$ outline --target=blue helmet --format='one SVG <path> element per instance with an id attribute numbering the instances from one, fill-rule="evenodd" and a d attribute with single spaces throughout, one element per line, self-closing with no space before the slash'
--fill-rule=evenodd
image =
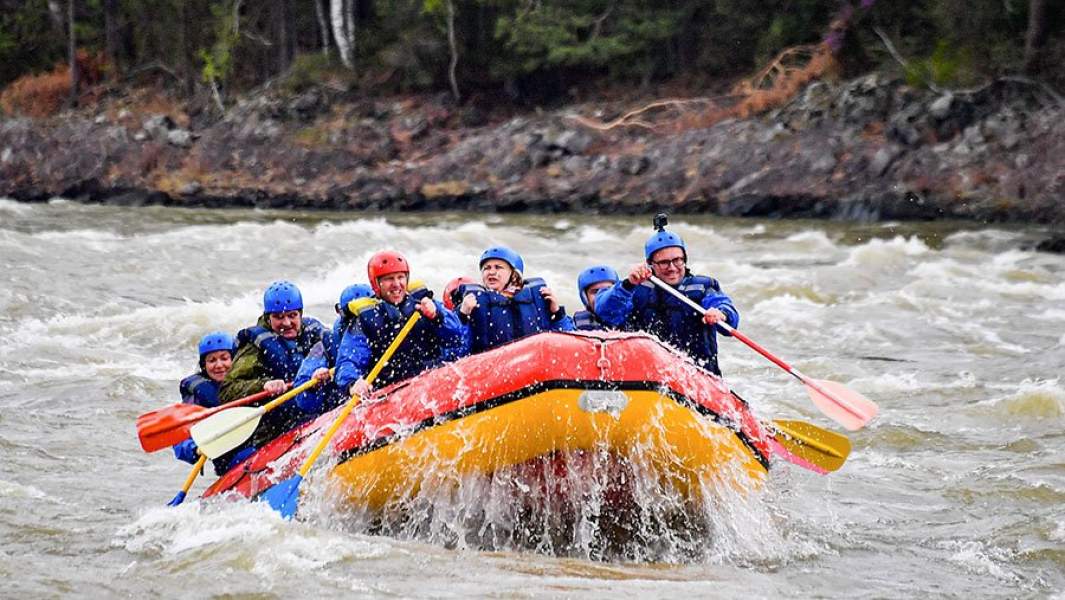
<path id="1" fill-rule="evenodd" d="M 508 264 L 521 275 L 524 271 L 524 263 L 522 258 L 518 253 L 511 249 L 504 246 L 493 246 L 484 251 L 479 260 L 479 267 L 483 265 L 488 259 L 497 259 L 502 260 Z"/>
<path id="2" fill-rule="evenodd" d="M 653 254 L 659 250 L 669 247 L 678 247 L 682 249 L 686 259 L 686 247 L 684 242 L 678 234 L 663 230 L 655 231 L 645 244 L 645 260 L 650 261 Z"/>
<path id="3" fill-rule="evenodd" d="M 235 350 L 235 345 L 234 338 L 229 334 L 223 331 L 213 331 L 203 336 L 199 342 L 198 351 L 201 359 L 212 352 L 226 350 L 232 354 Z"/>
<path id="4" fill-rule="evenodd" d="M 335 306 L 338 313 L 344 309 L 352 301 L 356 299 L 374 297 L 374 290 L 367 284 L 354 284 L 345 288 L 340 294 L 339 303 Z"/>
<path id="5" fill-rule="evenodd" d="M 615 283 L 619 281 L 619 277 L 616 271 L 608 265 L 597 265 L 584 269 L 578 276 L 577 283 L 578 295 L 588 309 L 593 310 L 586 298 L 585 293 L 586 288 L 596 283 L 604 281 L 609 281 Z"/>
<path id="6" fill-rule="evenodd" d="M 303 303 L 301 293 L 294 283 L 282 280 L 273 282 L 265 291 L 263 297 L 264 313 L 269 314 L 303 309 Z"/>

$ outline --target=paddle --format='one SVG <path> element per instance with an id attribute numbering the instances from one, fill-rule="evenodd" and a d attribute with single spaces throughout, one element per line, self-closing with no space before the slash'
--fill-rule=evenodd
<path id="1" fill-rule="evenodd" d="M 295 476 L 274 485 L 260 497 L 265 500 L 286 519 L 291 519 L 298 509 L 299 486 L 321 453 L 360 400 L 358 394 L 353 394 L 309 456 L 304 462 Z M 368 384 L 372 384 L 402 342 L 421 316 L 421 312 L 415 311 L 382 355 L 365 379 Z"/>
<path id="2" fill-rule="evenodd" d="M 273 394 L 263 391 L 231 402 L 210 408 L 188 403 L 177 403 L 140 415 L 136 423 L 140 442 L 145 452 L 152 452 L 172 446 L 188 438 L 190 427 L 197 422 L 221 411 L 265 399 Z"/>
<path id="3" fill-rule="evenodd" d="M 878 408 L 875 403 L 840 383 L 826 380 L 816 380 L 806 376 L 769 352 L 724 321 L 720 321 L 716 325 L 801 381 L 806 387 L 807 393 L 820 411 L 849 430 L 857 430 L 861 428 L 878 413 Z M 657 277 L 652 275 L 649 280 L 702 314 L 706 310 L 675 288 L 667 284 Z"/>
<path id="4" fill-rule="evenodd" d="M 191 437 L 195 441 L 200 452 L 213 459 L 222 455 L 243 443 L 253 434 L 263 414 L 270 411 L 304 391 L 314 387 L 321 382 L 313 378 L 292 389 L 264 405 L 260 407 L 237 407 L 229 408 L 228 404 L 223 406 L 229 409 L 213 415 L 193 425 L 190 430 Z"/>
<path id="5" fill-rule="evenodd" d="M 842 466 L 850 452 L 851 446 L 849 439 L 845 436 L 803 421 L 791 420 L 774 420 L 772 425 L 776 432 L 769 442 L 773 451 L 789 462 L 821 474 L 837 470 Z"/>
<path id="6" fill-rule="evenodd" d="M 178 493 L 168 504 L 168 506 L 179 506 L 184 500 L 188 492 L 191 488 L 194 482 L 203 468 L 207 459 L 206 455 L 201 454 L 199 460 L 194 464 L 193 468 L 184 483 L 182 488 Z"/>

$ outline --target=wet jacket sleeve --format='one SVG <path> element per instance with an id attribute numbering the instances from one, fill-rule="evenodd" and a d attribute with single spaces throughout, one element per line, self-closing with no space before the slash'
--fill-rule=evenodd
<path id="1" fill-rule="evenodd" d="M 370 369 L 372 354 L 368 339 L 361 329 L 358 319 L 354 319 L 349 327 L 344 333 L 338 351 L 336 368 L 334 379 L 338 388 L 346 393 L 352 384 L 367 373 Z"/>
<path id="2" fill-rule="evenodd" d="M 731 300 L 720 288 L 718 283 L 715 280 L 713 284 L 707 291 L 700 304 L 705 309 L 713 308 L 719 310 L 725 314 L 727 318 L 727 323 L 734 328 L 738 328 L 739 324 L 739 315 L 738 311 L 734 306 Z M 723 335 L 729 335 L 728 333 L 719 328 L 715 328 Z"/>
<path id="3" fill-rule="evenodd" d="M 302 362 L 293 384 L 294 388 L 311 380 L 313 374 L 318 368 L 328 368 L 325 350 L 321 343 L 317 343 L 311 350 Z M 319 414 L 323 411 L 325 401 L 325 384 L 320 384 L 297 395 L 295 399 L 298 406 L 304 413 Z"/>
<path id="4" fill-rule="evenodd" d="M 270 378 L 260 358 L 258 348 L 252 344 L 247 344 L 239 349 L 231 367 L 221 385 L 219 392 L 219 402 L 224 404 L 259 392 Z"/>
<path id="5" fill-rule="evenodd" d="M 620 327 L 631 313 L 633 309 L 633 293 L 635 288 L 630 289 L 628 279 L 623 279 L 612 287 L 601 291 L 596 296 L 595 301 L 596 315 L 605 323 L 613 327 Z"/>
<path id="6" fill-rule="evenodd" d="M 436 302 L 437 311 L 441 315 L 437 321 L 438 333 L 441 343 L 441 358 L 445 361 L 454 361 L 469 354 L 471 345 L 471 337 L 469 326 L 461 321 L 457 313 L 446 308 L 441 303 Z"/>
<path id="7" fill-rule="evenodd" d="M 572 318 L 566 313 L 565 308 L 560 306 L 560 310 L 551 316 L 549 329 L 552 331 L 559 331 L 563 332 L 574 331 L 576 328 Z"/>

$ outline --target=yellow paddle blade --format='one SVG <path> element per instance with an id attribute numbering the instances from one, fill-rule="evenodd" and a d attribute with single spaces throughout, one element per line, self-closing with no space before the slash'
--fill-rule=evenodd
<path id="1" fill-rule="evenodd" d="M 247 407 L 235 407 L 221 412 L 201 421 L 192 427 L 190 431 L 191 436 L 202 453 L 210 458 L 214 459 L 244 443 L 253 433 L 258 425 L 264 411 L 261 407 L 257 408 Z"/>
<path id="2" fill-rule="evenodd" d="M 800 458 L 827 471 L 836 471 L 843 465 L 851 450 L 850 440 L 844 435 L 822 428 L 807 422 L 794 420 L 774 420 L 773 425 L 779 433 L 774 437 L 785 449 Z"/>

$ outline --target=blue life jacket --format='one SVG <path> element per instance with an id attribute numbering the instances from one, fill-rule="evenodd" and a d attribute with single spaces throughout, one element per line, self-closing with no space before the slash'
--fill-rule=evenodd
<path id="1" fill-rule="evenodd" d="M 212 408 L 219 405 L 218 395 L 221 384 L 206 377 L 201 371 L 182 379 L 179 384 L 179 389 L 183 403 L 198 405 L 207 408 Z"/>
<path id="2" fill-rule="evenodd" d="M 323 344 L 326 358 L 330 367 L 334 367 L 336 363 L 337 353 L 344 333 L 348 328 L 353 318 L 346 308 L 342 308 L 340 313 L 335 320 L 333 326 L 331 333 L 331 342 L 327 345 Z"/>
<path id="3" fill-rule="evenodd" d="M 338 370 L 337 385 L 342 389 L 346 389 L 359 377 L 364 377 L 372 365 L 376 364 L 399 332 L 416 310 L 421 294 L 408 294 L 398 306 L 379 300 L 365 304 L 358 310 L 345 334 L 338 357 Z M 454 314 L 436 302 L 438 316 L 434 322 L 423 318 L 418 321 L 377 377 L 374 386 L 380 387 L 412 377 L 424 371 L 440 365 L 443 361 L 443 349 L 454 344 L 454 338 L 461 336 L 461 326 Z M 347 361 L 361 364 L 343 365 Z"/>
<path id="4" fill-rule="evenodd" d="M 604 330 L 610 327 L 605 323 L 593 312 L 585 310 L 579 311 L 572 316 L 572 319 L 576 330 L 587 331 Z"/>
<path id="5" fill-rule="evenodd" d="M 470 349 L 471 353 L 479 353 L 514 340 L 545 331 L 570 331 L 574 328 L 572 319 L 565 315 L 565 308 L 560 308 L 559 314 L 552 315 L 540 291 L 545 285 L 542 278 L 530 278 L 524 282 L 522 289 L 510 297 L 476 284 L 460 285 L 460 294 L 463 298 L 468 294 L 474 294 L 478 305 L 468 316 L 459 316 L 469 325 Z"/>
<path id="6" fill-rule="evenodd" d="M 303 317 L 299 336 L 293 340 L 287 340 L 269 329 L 258 325 L 241 330 L 237 335 L 238 347 L 242 347 L 246 344 L 253 344 L 258 348 L 263 365 L 272 378 L 287 381 L 294 381 L 305 357 L 316 344 L 321 343 L 325 346 L 332 346 L 332 336 L 330 331 L 314 318 Z M 256 448 L 260 448 L 267 443 L 309 417 L 295 401 L 289 401 L 264 414 L 249 443 Z"/>
<path id="7" fill-rule="evenodd" d="M 708 327 L 703 323 L 701 314 L 688 305 L 648 281 L 629 291 L 625 286 L 628 280 L 622 280 L 612 288 L 603 291 L 597 296 L 596 307 L 600 318 L 608 324 L 622 327 L 627 330 L 648 332 L 689 355 L 696 364 L 716 374 L 720 374 L 717 355 L 716 327 Z M 723 311 L 730 326 L 738 327 L 739 315 L 730 298 L 721 291 L 720 285 L 715 279 L 704 276 L 687 274 L 675 288 L 704 308 L 713 308 Z"/>

